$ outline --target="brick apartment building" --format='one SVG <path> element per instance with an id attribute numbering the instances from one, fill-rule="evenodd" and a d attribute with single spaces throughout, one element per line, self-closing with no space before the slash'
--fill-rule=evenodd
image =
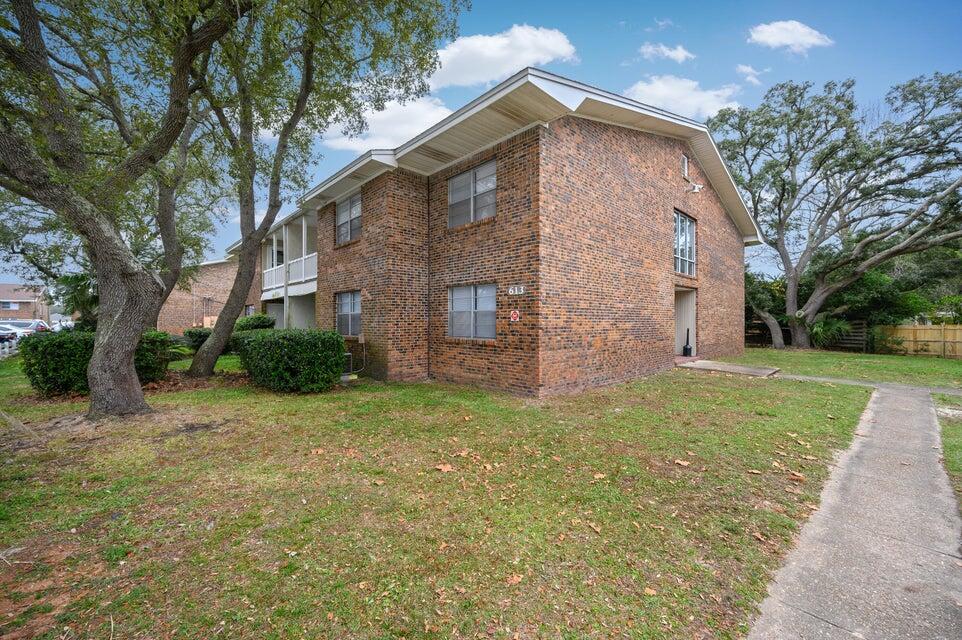
<path id="1" fill-rule="evenodd" d="M 49 308 L 45 287 L 12 283 L 0 283 L 0 320 L 18 320 L 39 319 L 49 323 Z"/>
<path id="2" fill-rule="evenodd" d="M 205 262 L 198 266 L 190 280 L 189 286 L 175 288 L 165 302 L 158 317 L 157 329 L 173 334 L 181 334 L 187 329 L 193 327 L 213 327 L 232 287 L 237 269 L 236 259 L 228 255 L 227 259 Z M 255 277 L 248 299 L 245 314 L 251 313 L 259 307 L 260 279 Z"/>
<path id="3" fill-rule="evenodd" d="M 671 367 L 687 342 L 699 356 L 735 355 L 743 350 L 743 246 L 758 242 L 758 232 L 704 124 L 536 69 L 525 69 L 397 149 L 369 151 L 307 193 L 294 213 L 276 223 L 262 248 L 261 302 L 281 326 L 333 328 L 345 335 L 355 367 L 376 378 L 395 380 L 437 379 L 538 395 L 570 391 L 627 380 Z"/>

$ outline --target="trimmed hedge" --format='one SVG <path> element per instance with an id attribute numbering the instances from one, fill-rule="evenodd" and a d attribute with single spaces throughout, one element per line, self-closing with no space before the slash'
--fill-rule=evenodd
<path id="1" fill-rule="evenodd" d="M 185 330 L 183 334 L 184 337 L 188 342 L 191 348 L 198 350 L 212 333 L 212 329 L 203 327 L 193 327 Z"/>
<path id="2" fill-rule="evenodd" d="M 34 390 L 45 396 L 75 393 L 85 394 L 89 392 L 86 375 L 89 362 L 93 352 L 95 333 L 83 331 L 62 331 L 58 332 L 39 332 L 23 338 L 19 344 L 23 370 Z M 144 333 L 135 353 L 135 366 L 139 380 L 144 384 L 165 378 L 170 358 L 171 339 L 166 332 L 149 331 Z"/>
<path id="3" fill-rule="evenodd" d="M 234 331 L 246 331 L 262 329 L 273 329 L 275 326 L 275 318 L 269 315 L 262 313 L 257 313 L 247 316 L 242 316 L 235 322 Z"/>
<path id="4" fill-rule="evenodd" d="M 274 329 L 256 329 L 252 330 L 235 331 L 229 339 L 226 349 L 226 353 L 241 355 L 245 344 L 252 336 L 267 332 L 268 333 L 275 331 Z"/>
<path id="5" fill-rule="evenodd" d="M 245 332 L 236 340 L 242 364 L 255 384 L 278 392 L 321 392 L 331 388 L 339 381 L 344 365 L 344 341 L 341 335 L 332 331 L 304 330 L 291 329 L 287 330 L 265 330 Z"/>

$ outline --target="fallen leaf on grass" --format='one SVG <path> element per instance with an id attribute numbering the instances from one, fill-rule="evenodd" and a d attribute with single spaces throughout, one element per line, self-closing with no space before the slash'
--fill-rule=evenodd
<path id="1" fill-rule="evenodd" d="M 519 574 L 515 574 L 507 577 L 506 583 L 511 586 L 519 584 L 523 580 L 523 576 Z"/>
<path id="2" fill-rule="evenodd" d="M 446 463 L 436 465 L 435 469 L 443 473 L 448 473 L 453 471 L 454 467 L 450 464 Z"/>
<path id="3" fill-rule="evenodd" d="M 606 474 L 602 473 L 596 473 L 592 476 L 597 480 L 604 479 L 606 476 Z"/>
<path id="4" fill-rule="evenodd" d="M 678 459 L 675 459 L 673 464 L 684 467 L 688 467 L 691 463 L 690 461 Z"/>
<path id="5" fill-rule="evenodd" d="M 380 486 L 384 485 L 385 481 L 380 479 L 376 479 L 372 481 L 374 485 Z"/>
<path id="6" fill-rule="evenodd" d="M 764 542 L 766 541 L 766 539 L 761 533 L 757 532 L 753 532 L 753 536 L 758 540 Z"/>
<path id="7" fill-rule="evenodd" d="M 789 475 L 789 479 L 795 482 L 804 482 L 805 478 L 803 474 L 796 472 L 792 471 Z"/>
<path id="8" fill-rule="evenodd" d="M 587 525 L 596 533 L 600 535 L 601 531 L 600 527 L 596 524 L 592 522 L 587 522 Z"/>
<path id="9" fill-rule="evenodd" d="M 657 595 L 657 591 L 654 589 L 650 587 L 645 587 L 644 592 L 644 594 L 648 596 L 652 596 Z"/>
<path id="10" fill-rule="evenodd" d="M 313 455 L 321 455 L 325 453 L 325 450 L 321 448 L 315 448 L 310 450 L 310 454 Z"/>
<path id="11" fill-rule="evenodd" d="M 816 460 L 818 459 L 814 456 L 808 455 L 804 455 L 800 457 L 805 460 L 812 461 Z"/>
<path id="12" fill-rule="evenodd" d="M 761 475 L 761 471 L 753 469 L 749 469 L 747 472 L 750 474 L 755 475 Z"/>

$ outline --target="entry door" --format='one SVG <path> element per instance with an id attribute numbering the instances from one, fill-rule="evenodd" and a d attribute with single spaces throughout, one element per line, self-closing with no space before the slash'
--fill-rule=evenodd
<path id="1" fill-rule="evenodd" d="M 682 355 L 687 333 L 692 347 L 692 355 L 697 355 L 696 342 L 696 291 L 689 289 L 677 289 L 675 293 L 675 355 Z"/>

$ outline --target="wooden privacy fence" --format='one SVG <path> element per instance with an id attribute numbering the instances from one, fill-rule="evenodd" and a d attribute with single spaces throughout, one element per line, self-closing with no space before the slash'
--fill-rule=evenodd
<path id="1" fill-rule="evenodd" d="M 883 335 L 894 339 L 897 343 L 890 345 L 895 351 L 913 355 L 928 355 L 956 359 L 962 359 L 962 325 L 900 325 L 898 326 L 884 326 L 878 327 Z"/>

